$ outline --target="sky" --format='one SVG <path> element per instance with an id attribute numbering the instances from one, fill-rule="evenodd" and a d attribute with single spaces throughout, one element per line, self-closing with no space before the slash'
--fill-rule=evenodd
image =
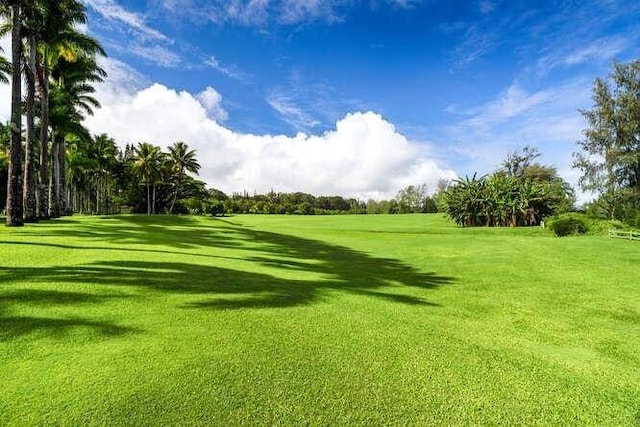
<path id="1" fill-rule="evenodd" d="M 91 132 L 111 134 L 120 144 L 150 142 L 164 147 L 181 140 L 197 151 L 202 168 L 200 176 L 208 185 L 229 192 L 300 191 L 367 198 L 391 197 L 402 187 L 425 183 L 433 191 L 439 180 L 492 172 L 509 152 L 532 144 L 540 149 L 542 163 L 555 166 L 564 178 L 576 185 L 579 173 L 571 168 L 572 154 L 586 124 L 578 110 L 592 108 L 591 89 L 595 78 L 606 76 L 614 60 L 628 61 L 640 58 L 640 2 L 616 0 L 155 0 L 83 0 L 88 10 L 88 24 L 79 28 L 100 40 L 109 55 L 100 62 L 110 75 L 96 93 L 103 107 L 85 121 Z M 8 117 L 8 102 L 0 107 L 0 118 Z M 8 100 L 8 86 L 2 86 L 0 96 Z M 7 54 L 8 40 L 1 42 Z"/>

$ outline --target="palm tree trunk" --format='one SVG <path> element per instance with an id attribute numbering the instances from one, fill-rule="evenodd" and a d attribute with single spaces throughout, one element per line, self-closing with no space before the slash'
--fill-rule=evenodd
<path id="1" fill-rule="evenodd" d="M 151 209 L 150 190 L 150 184 L 147 180 L 147 215 L 150 215 L 151 213 Z"/>
<path id="2" fill-rule="evenodd" d="M 156 212 L 156 185 L 154 182 L 153 187 L 152 205 L 152 213 L 155 214 Z"/>
<path id="3" fill-rule="evenodd" d="M 14 0 L 11 4 L 12 14 L 12 61 L 13 66 L 12 75 L 11 131 L 11 137 L 8 173 L 8 181 L 6 211 L 7 209 L 6 226 L 20 226 L 24 225 L 23 219 L 22 180 L 21 107 L 21 88 L 22 84 L 21 77 L 22 44 L 21 37 L 20 0 Z"/>
<path id="4" fill-rule="evenodd" d="M 177 196 L 179 192 L 181 183 L 181 179 L 179 178 L 176 184 L 176 188 L 172 202 L 170 207 L 169 214 L 171 215 L 174 207 L 175 201 L 176 203 Z"/>
<path id="5" fill-rule="evenodd" d="M 36 176 L 35 165 L 35 146 L 36 142 L 34 118 L 35 114 L 35 72 L 36 50 L 36 41 L 33 35 L 29 37 L 29 55 L 28 64 L 26 68 L 26 85 L 27 93 L 26 102 L 27 112 L 26 116 L 27 120 L 27 130 L 25 150 L 24 179 L 23 195 L 24 217 L 25 222 L 37 222 Z"/>
<path id="6" fill-rule="evenodd" d="M 60 163 L 58 158 L 60 153 L 59 146 L 59 139 L 55 132 L 53 132 L 52 159 L 53 172 L 51 176 L 49 200 L 50 204 L 49 211 L 49 217 L 56 218 L 60 217 L 60 188 L 59 184 L 60 180 Z"/>
<path id="7" fill-rule="evenodd" d="M 59 180 L 58 184 L 59 188 L 58 193 L 60 198 L 59 202 L 60 210 L 60 215 L 69 215 L 68 207 L 69 203 L 66 197 L 66 181 L 67 177 L 66 164 L 66 142 L 64 137 L 60 137 L 58 148 L 59 174 Z"/>
<path id="8" fill-rule="evenodd" d="M 38 86 L 40 95 L 41 103 L 40 137 L 39 180 L 38 188 L 39 192 L 39 219 L 45 219 L 49 218 L 49 202 L 50 198 L 49 175 L 49 147 L 48 149 L 49 138 L 49 74 L 46 67 L 40 67 L 38 74 Z"/>

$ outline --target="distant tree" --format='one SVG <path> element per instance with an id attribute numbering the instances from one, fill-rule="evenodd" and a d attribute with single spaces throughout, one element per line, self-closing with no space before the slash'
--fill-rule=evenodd
<path id="1" fill-rule="evenodd" d="M 162 165 L 163 155 L 159 147 L 153 145 L 148 143 L 139 143 L 135 148 L 135 154 L 134 169 L 138 175 L 144 180 L 146 187 L 146 192 L 147 214 L 155 213 L 155 196 L 156 190 L 155 185 Z M 153 184 L 153 198 L 151 194 L 151 188 Z"/>
<path id="2" fill-rule="evenodd" d="M 432 197 L 436 205 L 437 212 L 443 212 L 443 197 L 446 191 L 451 184 L 451 180 L 447 179 L 439 179 L 437 183 L 435 192 Z"/>
<path id="3" fill-rule="evenodd" d="M 594 104 L 593 109 L 580 111 L 587 121 L 588 127 L 583 131 L 584 139 L 578 143 L 581 150 L 574 154 L 574 166 L 581 171 L 580 185 L 583 190 L 594 192 L 598 195 L 598 202 L 611 218 L 617 218 L 625 208 L 640 209 L 640 60 L 629 63 L 615 63 L 608 79 L 595 79 L 592 96 Z"/>
<path id="4" fill-rule="evenodd" d="M 500 169 L 509 175 L 518 177 L 522 177 L 527 169 L 532 165 L 533 161 L 541 155 L 536 147 L 526 145 L 522 150 L 515 150 L 507 155 L 505 159 L 502 163 L 502 169 Z"/>
<path id="5" fill-rule="evenodd" d="M 190 150 L 187 144 L 183 142 L 177 142 L 169 147 L 169 152 L 168 159 L 170 164 L 170 168 L 175 178 L 175 190 L 168 214 L 172 213 L 178 195 L 185 177 L 186 172 L 197 174 L 201 166 L 200 165 L 197 160 L 195 150 Z"/>
<path id="6" fill-rule="evenodd" d="M 428 192 L 426 184 L 422 184 L 420 185 L 409 185 L 398 192 L 396 199 L 400 213 L 416 213 L 425 212 L 425 202 L 428 196 Z"/>

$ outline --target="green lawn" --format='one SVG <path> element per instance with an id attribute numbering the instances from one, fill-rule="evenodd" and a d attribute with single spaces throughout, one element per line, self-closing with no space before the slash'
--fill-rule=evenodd
<path id="1" fill-rule="evenodd" d="M 596 237 L 555 238 L 541 229 L 457 229 L 437 215 L 304 217 L 244 216 L 220 219 L 187 217 L 75 217 L 13 229 L 0 229 L 0 425 L 59 424 L 69 425 L 204 424 L 442 424 L 639 425 L 640 417 L 640 242 Z"/>

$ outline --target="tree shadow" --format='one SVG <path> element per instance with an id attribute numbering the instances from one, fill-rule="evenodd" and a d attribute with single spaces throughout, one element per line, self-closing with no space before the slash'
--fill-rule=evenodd
<path id="1" fill-rule="evenodd" d="M 78 265 L 33 268 L 15 267 L 5 268 L 0 277 L 0 293 L 5 283 L 45 284 L 51 282 L 70 284 L 92 284 L 106 286 L 123 286 L 193 296 L 195 300 L 185 303 L 182 307 L 192 309 L 252 309 L 281 308 L 308 305 L 324 301 L 337 294 L 348 294 L 413 306 L 434 307 L 438 305 L 424 299 L 424 291 L 450 283 L 455 279 L 430 272 L 425 272 L 395 259 L 376 257 L 358 250 L 321 241 L 240 226 L 230 221 L 215 219 L 197 221 L 187 217 L 156 217 L 125 216 L 104 218 L 91 224 L 68 222 L 72 226 L 52 229 L 50 235 L 72 237 L 83 243 L 82 249 L 100 248 L 119 251 L 118 247 L 99 245 L 100 241 L 122 245 L 123 254 L 130 250 L 176 254 L 176 261 L 168 262 L 123 260 L 95 262 Z M 64 319 L 22 318 L 11 314 L 3 306 L 22 303 L 65 304 L 101 304 L 104 298 L 71 292 L 26 290 L 19 293 L 0 294 L 0 325 L 6 328 L 10 337 L 40 329 L 64 330 L 73 327 L 92 327 L 106 336 L 132 331 L 113 324 L 103 324 L 85 319 Z M 226 268 L 202 258 L 204 264 L 180 261 L 182 253 L 191 256 L 204 247 L 248 250 L 253 256 L 228 257 L 242 260 L 253 266 L 250 271 Z M 35 245 L 54 245 L 67 250 L 66 245 L 43 242 L 24 242 Z M 130 248 L 131 244 L 151 247 L 147 248 Z M 226 258 L 213 255 L 202 255 L 212 258 Z M 161 246 L 169 249 L 153 249 Z"/>
<path id="2" fill-rule="evenodd" d="M 104 241 L 111 244 L 122 245 L 164 246 L 176 249 L 192 249 L 204 246 L 214 246 L 224 248 L 239 248 L 239 242 L 222 227 L 210 227 L 190 217 L 184 216 L 128 216 L 114 216 L 96 217 L 100 220 L 91 223 L 81 222 L 72 218 L 65 218 L 63 223 L 60 219 L 40 222 L 40 224 L 55 224 L 56 228 L 47 228 L 47 235 L 80 239 L 87 242 L 96 241 Z"/>
<path id="3" fill-rule="evenodd" d="M 105 321 L 97 321 L 79 317 L 71 317 L 59 318 L 39 316 L 30 316 L 12 315 L 12 309 L 16 306 L 34 306 L 49 307 L 53 305 L 86 304 L 92 304 L 101 303 L 109 299 L 122 297 L 114 295 L 96 295 L 78 292 L 55 291 L 35 289 L 23 289 L 16 291 L 10 291 L 0 295 L 0 342 L 8 341 L 24 335 L 40 332 L 55 338 L 60 338 L 66 335 L 73 329 L 80 328 L 86 328 L 101 337 L 112 337 L 125 334 L 139 332 L 138 329 L 118 325 L 114 323 Z"/>

